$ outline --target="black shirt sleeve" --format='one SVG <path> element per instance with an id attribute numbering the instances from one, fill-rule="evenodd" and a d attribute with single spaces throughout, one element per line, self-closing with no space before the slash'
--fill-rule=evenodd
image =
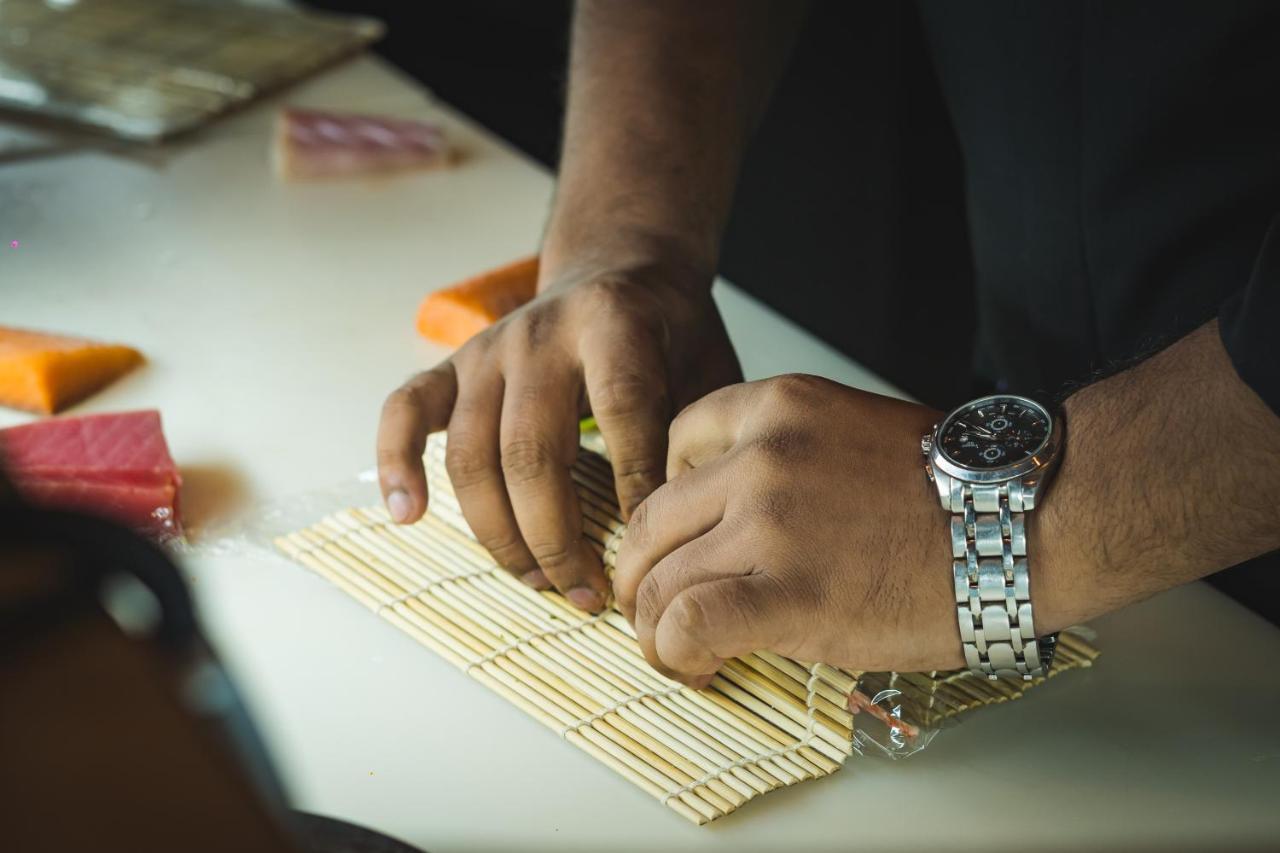
<path id="1" fill-rule="evenodd" d="M 1219 330 L 1223 344 L 1239 376 L 1264 400 L 1274 413 L 1280 416 L 1280 215 L 1272 220 L 1248 283 L 1224 302 L 1219 312 Z"/>

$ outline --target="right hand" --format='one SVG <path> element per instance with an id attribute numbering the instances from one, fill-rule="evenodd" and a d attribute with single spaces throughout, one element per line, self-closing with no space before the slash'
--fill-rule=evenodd
<path id="1" fill-rule="evenodd" d="M 676 412 L 712 390 L 741 380 L 741 371 L 706 282 L 695 275 L 672 273 L 670 265 L 654 264 L 616 268 L 580 267 L 554 273 L 535 299 L 471 340 L 439 366 L 415 376 L 389 396 L 383 408 L 378 435 L 378 465 L 381 489 L 393 519 L 403 524 L 418 520 L 428 506 L 422 457 L 428 433 L 448 429 L 446 466 L 464 516 L 479 540 L 499 564 L 535 588 L 557 587 L 579 608 L 598 612 L 609 596 L 600 560 L 583 539 L 581 513 L 569 471 L 578 451 L 580 416 L 594 415 L 610 453 L 623 518 L 664 481 L 668 425 Z"/>

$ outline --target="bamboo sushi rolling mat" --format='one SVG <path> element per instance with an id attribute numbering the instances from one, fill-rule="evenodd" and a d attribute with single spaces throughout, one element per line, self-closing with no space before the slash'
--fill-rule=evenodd
<path id="1" fill-rule="evenodd" d="M 342 510 L 307 528 L 278 538 L 275 544 L 288 556 L 326 578 L 361 603 L 687 819 L 702 824 L 727 814 L 762 793 L 836 772 L 863 740 L 850 706 L 881 722 L 901 744 L 973 707 L 1013 699 L 1040 682 L 980 679 L 967 673 L 863 673 L 796 661 L 762 651 L 728 662 L 705 690 L 692 690 L 650 669 L 625 618 L 611 608 L 596 616 L 577 609 L 555 591 L 536 592 L 500 568 L 470 534 L 444 472 L 444 436 L 432 436 L 426 456 L 432 510 L 416 525 L 393 525 L 383 507 Z M 572 471 L 582 510 L 585 534 L 610 570 L 625 528 L 618 512 L 609 465 L 601 456 L 584 450 Z M 1091 664 L 1097 653 L 1081 636 L 1062 633 L 1052 674 Z"/>

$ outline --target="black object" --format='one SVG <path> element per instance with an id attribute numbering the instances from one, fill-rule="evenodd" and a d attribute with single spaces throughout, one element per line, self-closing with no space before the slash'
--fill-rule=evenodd
<path id="1" fill-rule="evenodd" d="M 373 831 L 331 818 L 285 810 L 285 797 L 257 733 L 228 678 L 200 636 L 189 592 L 168 555 L 154 544 L 113 523 L 90 516 L 5 503 L 0 506 L 0 554 L 42 553 L 50 557 L 34 575 L 42 581 L 24 592 L 19 584 L 0 600 L 0 663 L 16 661 L 40 643 L 55 643 L 103 611 L 104 589 L 123 575 L 141 582 L 159 605 L 158 619 L 133 637 L 164 662 L 162 670 L 172 675 L 181 707 L 192 728 L 212 735 L 205 742 L 233 758 L 249 787 L 252 801 L 277 821 L 284 820 L 292 840 L 308 853 L 423 853 L 417 849 Z M 151 849 L 131 839 L 105 832 L 100 839 L 101 849 Z M 168 741 L 161 740 L 147 744 L 163 754 Z M 68 790 L 65 805 L 74 808 L 76 792 Z M 236 784 L 232 778 L 218 777 L 224 784 Z M 86 715 L 84 725 L 93 725 L 94 716 Z M 103 730 L 101 737 L 114 737 L 117 733 Z M 184 771 L 200 773 L 202 768 L 187 767 Z M 83 761 L 98 760 L 92 755 L 85 755 Z"/>
<path id="2" fill-rule="evenodd" d="M 296 840 L 305 853 L 424 853 L 426 852 L 385 835 L 357 825 L 329 817 L 298 811 L 292 814 Z"/>
<path id="3" fill-rule="evenodd" d="M 40 510 L 20 505 L 4 505 L 0 510 L 0 544 L 33 546 L 70 554 L 62 584 L 35 600 L 22 600 L 0 606 L 0 649 L 10 640 L 40 630 L 41 626 L 75 614 L 81 607 L 98 607 L 103 581 L 114 574 L 130 575 L 142 582 L 156 598 L 161 607 L 160 620 L 149 638 L 170 652 L 184 654 L 193 651 L 197 635 L 192 603 L 187 589 L 169 559 L 157 546 L 117 525 L 95 517 L 68 512 Z"/>

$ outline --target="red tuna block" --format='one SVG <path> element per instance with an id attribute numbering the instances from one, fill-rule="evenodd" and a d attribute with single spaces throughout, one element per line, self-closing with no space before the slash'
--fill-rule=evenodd
<path id="1" fill-rule="evenodd" d="M 179 535 L 178 492 L 181 480 L 162 433 L 159 412 L 149 411 L 53 419 L 0 431 L 0 462 L 20 493 L 35 505 L 76 510 L 105 516 L 153 535 Z"/>
<path id="2" fill-rule="evenodd" d="M 81 512 L 110 519 L 144 533 L 162 537 L 180 533 L 177 515 L 177 487 L 171 484 L 164 486 L 125 484 L 116 485 L 98 482 L 78 481 L 30 480 L 15 477 L 14 486 L 25 499 L 36 506 Z"/>

